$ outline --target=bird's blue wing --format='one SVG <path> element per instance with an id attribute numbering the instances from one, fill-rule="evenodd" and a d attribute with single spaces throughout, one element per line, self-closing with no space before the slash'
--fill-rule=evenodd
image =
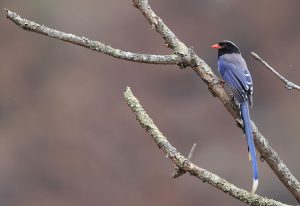
<path id="1" fill-rule="evenodd" d="M 241 103 L 241 102 L 245 101 L 245 91 L 242 84 L 240 82 L 235 75 L 231 70 L 227 70 L 223 75 L 223 78 L 228 85 L 232 91 L 234 96 L 235 96 L 236 100 Z"/>
<path id="2" fill-rule="evenodd" d="M 231 54 L 229 55 L 224 55 L 219 58 L 218 63 L 219 70 L 223 78 L 227 84 L 228 84 L 232 91 L 235 97 L 240 103 L 244 101 L 248 100 L 251 106 L 252 103 L 252 96 L 251 98 L 253 88 L 253 84 L 251 76 L 247 68 L 247 66 L 244 60 L 239 54 L 235 55 Z"/>

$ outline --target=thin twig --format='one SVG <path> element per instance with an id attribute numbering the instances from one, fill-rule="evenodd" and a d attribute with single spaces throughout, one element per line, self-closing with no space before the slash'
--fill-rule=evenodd
<path id="1" fill-rule="evenodd" d="M 176 166 L 175 165 L 175 170 L 172 174 L 171 176 L 174 180 L 175 179 L 187 173 L 186 172 L 186 171 Z"/>
<path id="2" fill-rule="evenodd" d="M 192 157 L 197 145 L 195 142 L 192 147 L 188 156 L 188 160 L 191 160 Z"/>
<path id="3" fill-rule="evenodd" d="M 258 61 L 262 63 L 265 67 L 273 73 L 284 83 L 286 88 L 290 90 L 295 89 L 300 91 L 300 86 L 290 81 L 284 77 L 279 73 L 264 60 L 257 54 L 255 52 L 251 52 L 252 56 Z"/>
<path id="4" fill-rule="evenodd" d="M 185 59 L 189 59 L 188 64 L 207 85 L 212 94 L 220 100 L 223 104 L 229 113 L 231 114 L 235 121 L 240 118 L 239 112 L 237 112 L 235 104 L 231 101 L 232 99 L 230 95 L 223 88 L 222 84 L 218 83 L 219 81 L 216 82 L 217 77 L 212 70 L 201 58 L 196 55 L 192 49 L 188 49 L 174 34 L 163 22 L 160 17 L 157 16 L 151 8 L 147 0 L 132 0 L 136 8 L 138 8 L 145 17 L 149 22 L 163 38 L 166 44 L 177 53 L 185 56 L 189 56 Z M 279 157 L 276 151 L 271 147 L 266 139 L 258 130 L 253 121 L 252 124 L 256 149 L 260 152 L 270 167 L 274 172 L 280 180 L 288 189 L 300 204 L 300 183 L 289 170 L 287 167 Z"/>
<path id="5" fill-rule="evenodd" d="M 7 18 L 14 22 L 18 26 L 25 30 L 37 33 L 56 39 L 77 45 L 105 54 L 124 60 L 142 63 L 155 64 L 179 64 L 183 61 L 182 58 L 177 55 L 156 55 L 146 54 L 134 53 L 113 48 L 106 44 L 102 43 L 98 41 L 91 40 L 85 37 L 80 37 L 73 34 L 67 33 L 53 29 L 43 25 L 38 24 L 32 21 L 25 19 L 21 17 L 15 13 L 5 9 L 7 14 Z"/>
<path id="6" fill-rule="evenodd" d="M 141 125 L 151 136 L 160 149 L 162 149 L 164 152 L 177 167 L 186 172 L 187 172 L 205 182 L 206 182 L 220 190 L 241 201 L 252 206 L 286 206 L 286 204 L 254 194 L 250 193 L 247 191 L 239 188 L 213 173 L 197 166 L 178 152 L 176 148 L 172 146 L 165 136 L 162 134 L 153 121 L 143 108 L 138 99 L 134 96 L 129 87 L 127 87 L 124 93 L 124 98 L 126 102 L 131 109 L 135 114 L 138 121 Z"/>
<path id="7" fill-rule="evenodd" d="M 177 166 L 175 166 L 175 171 L 172 175 L 172 178 L 175 179 L 185 174 L 187 172 L 181 168 Z M 190 160 L 191 160 L 192 157 L 195 150 L 197 144 L 195 143 L 194 143 L 190 151 L 187 159 Z"/>

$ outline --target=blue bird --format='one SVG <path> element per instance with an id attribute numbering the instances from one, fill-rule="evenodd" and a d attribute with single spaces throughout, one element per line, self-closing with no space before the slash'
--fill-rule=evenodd
<path id="1" fill-rule="evenodd" d="M 252 78 L 248 69 L 245 61 L 241 54 L 239 49 L 233 42 L 225 40 L 211 46 L 213 48 L 218 49 L 218 69 L 222 76 L 222 77 L 232 91 L 235 99 L 238 102 L 243 122 L 244 132 L 245 133 L 248 145 L 249 157 L 252 163 L 253 174 L 253 178 L 252 193 L 256 193 L 255 192 L 258 186 L 258 169 L 256 156 L 256 152 L 254 143 L 249 110 L 249 107 L 251 107 L 253 102 L 252 97 L 253 89 L 253 85 Z"/>

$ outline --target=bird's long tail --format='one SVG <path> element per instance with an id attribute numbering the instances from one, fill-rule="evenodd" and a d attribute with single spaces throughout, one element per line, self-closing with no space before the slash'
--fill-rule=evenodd
<path id="1" fill-rule="evenodd" d="M 252 129 L 251 124 L 249 109 L 249 105 L 247 101 L 245 101 L 245 102 L 241 104 L 241 114 L 243 121 L 244 127 L 244 131 L 247 139 L 248 147 L 251 159 L 253 172 L 253 183 L 251 192 L 254 194 L 258 186 L 258 169 L 256 156 L 256 152 L 254 144 Z"/>

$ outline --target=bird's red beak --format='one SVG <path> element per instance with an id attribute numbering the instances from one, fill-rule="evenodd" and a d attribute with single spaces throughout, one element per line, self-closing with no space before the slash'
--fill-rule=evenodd
<path id="1" fill-rule="evenodd" d="M 218 49 L 222 48 L 219 44 L 215 44 L 211 46 L 211 48 L 215 48 Z"/>

